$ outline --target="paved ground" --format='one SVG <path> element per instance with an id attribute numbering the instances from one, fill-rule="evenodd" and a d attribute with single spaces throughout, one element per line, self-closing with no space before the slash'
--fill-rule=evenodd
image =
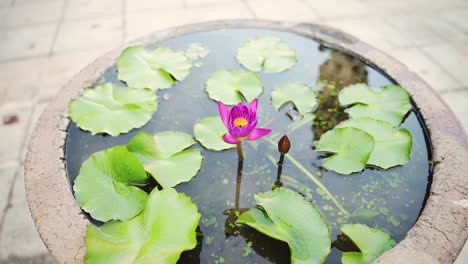
<path id="1" fill-rule="evenodd" d="M 406 64 L 434 87 L 453 110 L 467 130 L 468 122 L 468 1 L 464 0 L 349 0 L 166 0 L 0 0 L 0 103 L 0 137 L 0 263 L 53 263 L 35 230 L 25 200 L 22 165 L 29 135 L 38 117 L 50 98 L 76 73 L 100 54 L 127 41 L 159 29 L 182 24 L 217 19 L 240 18 L 255 18 L 312 22 L 327 24 L 351 33 L 389 53 Z M 466 255 L 460 262 L 468 263 Z M 468 255 L 468 249 L 463 252 Z"/>

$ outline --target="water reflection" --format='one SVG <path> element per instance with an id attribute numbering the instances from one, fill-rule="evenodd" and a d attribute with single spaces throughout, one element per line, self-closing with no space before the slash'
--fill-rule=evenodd
<path id="1" fill-rule="evenodd" d="M 367 74 L 366 65 L 361 61 L 347 54 L 334 50 L 330 50 L 329 55 L 330 53 L 329 59 L 319 66 L 319 82 L 324 85 L 317 98 L 318 105 L 315 113 L 316 117 L 313 124 L 314 139 L 319 139 L 323 133 L 331 129 L 336 125 L 347 118 L 347 114 L 340 110 L 338 95 L 343 88 L 349 85 L 359 83 L 367 83 Z M 318 48 L 322 51 L 328 49 L 322 45 Z"/>

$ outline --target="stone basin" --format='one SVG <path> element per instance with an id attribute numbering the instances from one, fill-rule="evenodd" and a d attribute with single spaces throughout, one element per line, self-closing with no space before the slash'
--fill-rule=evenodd
<path id="1" fill-rule="evenodd" d="M 389 56 L 354 37 L 331 28 L 313 24 L 273 22 L 269 21 L 230 20 L 210 22 L 179 27 L 157 32 L 147 37 L 125 45 L 142 45 L 159 42 L 189 33 L 222 29 L 245 28 L 258 28 L 289 32 L 319 41 L 373 65 L 407 90 L 423 119 L 431 145 L 433 168 L 432 181 L 425 205 L 418 219 L 405 238 L 395 247 L 380 257 L 376 263 L 415 263 L 452 263 L 460 252 L 468 236 L 468 178 L 465 174 L 468 170 L 468 146 L 465 133 L 453 114 L 433 90 L 422 80 L 408 68 Z M 85 254 L 84 235 L 89 221 L 83 214 L 72 194 L 66 171 L 65 146 L 70 120 L 68 116 L 68 104 L 71 98 L 76 98 L 84 87 L 90 86 L 100 79 L 109 67 L 114 64 L 121 51 L 119 48 L 101 57 L 84 69 L 71 80 L 50 103 L 43 113 L 30 140 L 25 167 L 25 181 L 27 197 L 33 220 L 45 245 L 59 263 L 81 263 Z"/>

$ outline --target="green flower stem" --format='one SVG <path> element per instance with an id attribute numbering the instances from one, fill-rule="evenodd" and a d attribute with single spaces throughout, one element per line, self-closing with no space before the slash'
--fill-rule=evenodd
<path id="1" fill-rule="evenodd" d="M 237 144 L 237 150 L 239 161 L 243 161 L 244 159 L 242 145 L 242 140 L 241 142 Z"/>
<path id="2" fill-rule="evenodd" d="M 319 188 L 323 190 L 326 195 L 330 197 L 331 201 L 335 204 L 340 211 L 346 215 L 350 215 L 341 205 L 337 200 L 323 184 L 311 173 L 301 164 L 290 154 L 289 154 L 285 157 L 301 171 L 313 181 Z M 264 137 L 264 139 L 276 147 L 276 143 L 268 137 Z"/>

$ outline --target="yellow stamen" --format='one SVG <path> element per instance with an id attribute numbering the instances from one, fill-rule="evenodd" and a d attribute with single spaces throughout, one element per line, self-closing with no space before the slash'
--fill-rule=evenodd
<path id="1" fill-rule="evenodd" d="M 248 123 L 246 119 L 241 117 L 237 118 L 236 118 L 233 123 L 234 125 L 235 126 L 240 127 L 244 127 Z"/>

